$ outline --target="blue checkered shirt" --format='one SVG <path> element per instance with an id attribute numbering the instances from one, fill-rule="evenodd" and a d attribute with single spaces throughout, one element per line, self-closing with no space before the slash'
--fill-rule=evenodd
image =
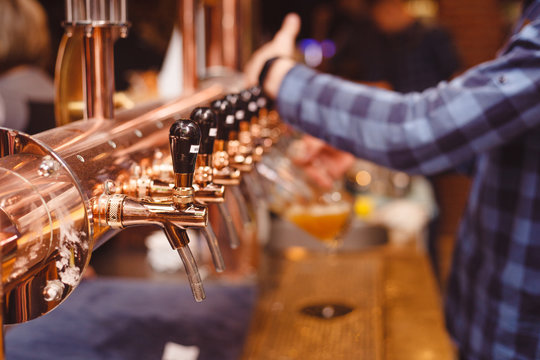
<path id="1" fill-rule="evenodd" d="M 450 82 L 444 82 L 421 93 L 401 94 L 356 84 L 334 77 L 318 73 L 301 65 L 295 66 L 286 76 L 281 86 L 277 101 L 279 112 L 285 121 L 339 148 L 379 164 L 413 173 L 429 175 L 458 167 L 465 162 L 476 161 L 473 185 L 465 214 L 460 227 L 449 284 L 446 306 L 447 327 L 466 359 L 540 359 L 540 0 L 534 0 L 525 13 L 528 21 L 519 27 L 495 60 L 479 65 Z"/>

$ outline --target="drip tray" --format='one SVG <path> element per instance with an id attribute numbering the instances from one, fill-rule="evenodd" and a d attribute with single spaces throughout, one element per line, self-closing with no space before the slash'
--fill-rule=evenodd
<path id="1" fill-rule="evenodd" d="M 267 257 L 268 263 L 263 268 L 261 292 L 244 352 L 244 359 L 270 360 L 303 359 L 318 360 L 329 359 L 381 359 L 383 351 L 382 288 L 383 281 L 382 260 L 367 253 L 360 252 L 329 255 L 292 249 L 281 256 Z"/>

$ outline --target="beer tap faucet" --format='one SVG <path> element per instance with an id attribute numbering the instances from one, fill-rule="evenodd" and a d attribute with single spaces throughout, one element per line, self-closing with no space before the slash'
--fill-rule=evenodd
<path id="1" fill-rule="evenodd" d="M 202 229 L 208 225 L 208 215 L 207 206 L 194 203 L 193 174 L 201 136 L 199 127 L 192 120 L 178 120 L 171 126 L 169 137 L 174 173 L 174 185 L 170 199 L 160 202 L 133 198 L 123 194 L 103 194 L 93 202 L 94 219 L 98 226 L 119 229 L 127 227 L 152 224 L 160 226 L 164 231 L 172 248 L 178 252 L 184 264 L 185 270 L 196 302 L 204 301 L 205 293 L 195 260 L 188 246 L 189 240 L 186 230 L 188 228 Z"/>
<path id="2" fill-rule="evenodd" d="M 272 129 L 269 122 L 269 102 L 259 86 L 255 86 L 249 89 L 254 99 L 258 109 L 257 126 L 253 125 L 252 128 L 252 132 L 254 136 L 259 138 L 260 145 L 262 145 L 263 153 L 267 151 L 271 148 L 273 144 L 272 137 Z"/>
<path id="3" fill-rule="evenodd" d="M 195 181 L 195 199 L 205 204 L 217 204 L 225 224 L 231 248 L 237 248 L 240 244 L 240 240 L 236 231 L 230 214 L 224 203 L 225 199 L 225 189 L 224 185 L 218 185 L 214 183 L 214 175 L 213 156 L 215 141 L 218 134 L 218 124 L 215 112 L 211 109 L 207 107 L 200 107 L 193 110 L 190 119 L 199 125 L 202 134 L 201 145 L 197 159 L 194 181 Z M 219 252 L 215 234 L 212 241 Z M 217 264 L 215 256 L 214 258 L 216 264 Z"/>
<path id="4" fill-rule="evenodd" d="M 241 105 L 245 111 L 245 119 L 240 125 L 240 129 L 239 139 L 241 143 L 251 154 L 253 161 L 258 162 L 260 161 L 264 152 L 262 144 L 262 140 L 261 127 L 259 123 L 259 107 L 257 103 L 257 97 L 249 90 L 244 90 L 240 92 Z"/>
<path id="5" fill-rule="evenodd" d="M 235 116 L 235 107 L 226 99 L 214 101 L 211 105 L 217 116 L 218 124 L 218 130 L 214 146 L 213 162 L 214 170 L 214 183 L 229 186 L 232 194 L 236 201 L 245 231 L 251 231 L 251 220 L 245 198 L 239 188 L 241 171 L 239 169 L 232 166 L 234 162 L 233 156 L 237 151 L 239 146 L 238 137 L 238 123 Z M 229 213 L 224 205 L 219 207 L 223 217 L 226 218 Z M 237 96 L 227 96 L 236 103 L 238 100 Z M 251 170 L 252 164 L 243 170 Z"/>
<path id="6" fill-rule="evenodd" d="M 235 135 L 231 133 L 237 132 L 237 126 L 232 105 L 226 100 L 216 100 L 211 104 L 212 108 L 217 116 L 218 127 L 217 128 L 217 135 L 214 143 L 213 162 L 214 172 L 213 180 L 215 184 L 224 185 L 240 185 L 240 170 L 231 167 L 231 160 L 229 154 L 230 138 Z"/>
<path id="7" fill-rule="evenodd" d="M 250 172 L 253 168 L 253 160 L 251 156 L 251 149 L 250 145 L 251 141 L 249 133 L 249 122 L 246 121 L 246 110 L 243 103 L 238 94 L 228 94 L 225 99 L 231 104 L 235 120 L 235 126 L 234 130 L 230 132 L 229 139 L 229 145 L 228 149 L 231 160 L 231 166 L 238 169 L 243 172 Z"/>

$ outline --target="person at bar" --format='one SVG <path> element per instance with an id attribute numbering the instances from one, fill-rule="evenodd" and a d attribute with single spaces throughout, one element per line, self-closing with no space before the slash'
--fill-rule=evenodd
<path id="1" fill-rule="evenodd" d="M 540 357 L 540 238 L 537 234 L 540 229 L 540 88 L 540 0 L 524 0 L 523 13 L 512 35 L 494 60 L 478 65 L 449 82 L 443 82 L 422 92 L 404 94 L 353 83 L 309 69 L 291 59 L 300 22 L 297 16 L 289 15 L 274 39 L 256 52 L 244 70 L 248 84 L 260 83 L 269 97 L 276 98 L 278 110 L 284 121 L 341 149 L 385 166 L 419 174 L 429 175 L 453 169 L 474 159 L 473 185 L 460 229 L 454 256 L 445 305 L 447 327 L 456 344 L 461 359 L 536 359 Z"/>
<path id="2" fill-rule="evenodd" d="M 48 75 L 45 70 L 50 60 L 50 39 L 48 30 L 46 13 L 41 5 L 36 0 L 14 0 L 12 1 L 0 1 L 0 96 L 3 100 L 3 111 L 0 107 L 0 126 L 24 131 L 30 134 L 34 134 L 51 128 L 55 126 L 54 111 L 54 86 L 53 81 Z"/>

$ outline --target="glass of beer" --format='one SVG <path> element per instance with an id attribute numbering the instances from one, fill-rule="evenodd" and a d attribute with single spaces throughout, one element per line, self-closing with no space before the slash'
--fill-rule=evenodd
<path id="1" fill-rule="evenodd" d="M 285 211 L 285 217 L 294 224 L 314 237 L 325 244 L 326 248 L 332 253 L 336 251 L 341 243 L 342 235 L 349 224 L 352 211 L 352 201 L 350 196 L 342 191 L 335 190 L 330 192 L 322 194 L 316 201 L 305 204 L 293 204 Z"/>

